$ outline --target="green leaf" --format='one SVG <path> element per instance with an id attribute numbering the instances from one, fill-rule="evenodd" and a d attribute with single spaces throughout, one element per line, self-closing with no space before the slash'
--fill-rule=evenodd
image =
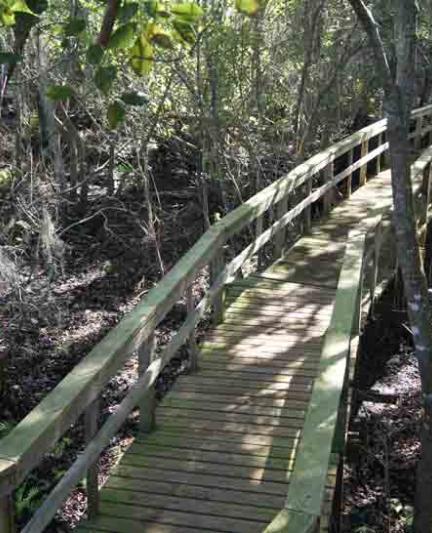
<path id="1" fill-rule="evenodd" d="M 126 49 L 132 47 L 133 43 L 136 38 L 136 23 L 129 23 L 121 26 L 112 34 L 108 44 L 108 48 L 113 49 Z"/>
<path id="2" fill-rule="evenodd" d="M 258 1 L 259 0 L 236 0 L 236 7 L 238 11 L 249 16 L 253 16 L 253 15 L 257 14 L 261 7 Z"/>
<path id="3" fill-rule="evenodd" d="M 135 16 L 138 11 L 138 7 L 139 7 L 138 3 L 134 2 L 123 5 L 120 9 L 119 8 L 118 17 L 119 22 L 124 23 L 128 22 L 129 21 Z"/>
<path id="4" fill-rule="evenodd" d="M 154 18 L 159 17 L 169 18 L 170 14 L 169 9 L 165 3 L 159 2 L 156 0 L 150 0 L 145 2 L 144 3 L 144 7 L 145 11 L 149 16 Z"/>
<path id="5" fill-rule="evenodd" d="M 5 26 L 13 26 L 15 23 L 15 13 L 7 6 L 0 6 L 0 22 Z"/>
<path id="6" fill-rule="evenodd" d="M 131 67 L 136 74 L 140 76 L 148 75 L 152 68 L 154 60 L 154 50 L 152 45 L 147 40 L 145 35 L 141 35 L 136 41 L 133 47 L 130 52 L 130 61 Z"/>
<path id="7" fill-rule="evenodd" d="M 135 92 L 127 92 L 122 94 L 120 98 L 125 104 L 133 106 L 141 106 L 146 105 L 149 101 L 148 97 L 143 93 L 134 91 Z"/>
<path id="8" fill-rule="evenodd" d="M 21 61 L 22 57 L 21 55 L 8 52 L 0 52 L 0 64 L 14 65 Z"/>
<path id="9" fill-rule="evenodd" d="M 189 3 L 172 4 L 171 9 L 171 13 L 178 17 L 179 17 L 186 21 L 191 22 L 195 22 L 204 15 L 203 9 L 196 3 L 191 2 Z"/>
<path id="10" fill-rule="evenodd" d="M 107 112 L 107 118 L 109 125 L 110 129 L 116 129 L 118 125 L 124 121 L 126 113 L 124 108 L 121 102 L 116 100 L 109 105 Z"/>
<path id="11" fill-rule="evenodd" d="M 69 37 L 76 36 L 78 35 L 84 31 L 86 27 L 86 23 L 85 19 L 79 18 L 71 18 L 64 27 L 64 31 L 65 35 Z"/>
<path id="12" fill-rule="evenodd" d="M 88 63 L 92 64 L 93 65 L 98 65 L 102 59 L 102 58 L 104 54 L 104 50 L 101 46 L 97 44 L 90 45 L 87 51 L 86 56 Z"/>
<path id="13" fill-rule="evenodd" d="M 172 37 L 170 33 L 159 25 L 155 23 L 150 23 L 146 31 L 146 35 L 149 42 L 156 44 L 156 45 L 166 49 L 173 49 Z"/>
<path id="14" fill-rule="evenodd" d="M 74 95 L 73 90 L 70 86 L 66 85 L 52 85 L 46 89 L 46 94 L 48 98 L 54 101 L 63 101 L 68 99 Z"/>
<path id="15" fill-rule="evenodd" d="M 192 25 L 191 24 L 180 19 L 174 19 L 172 24 L 176 32 L 179 37 L 179 42 L 185 42 L 188 44 L 194 44 L 196 40 L 196 34 Z"/>
<path id="16" fill-rule="evenodd" d="M 104 94 L 108 94 L 116 77 L 117 71 L 116 66 L 111 65 L 104 67 L 99 67 L 95 74 L 94 81 L 98 89 Z"/>

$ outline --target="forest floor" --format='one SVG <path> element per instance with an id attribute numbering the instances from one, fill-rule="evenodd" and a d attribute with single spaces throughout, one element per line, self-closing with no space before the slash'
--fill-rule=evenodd
<path id="1" fill-rule="evenodd" d="M 140 227 L 139 220 L 145 217 L 144 205 L 131 194 L 131 198 L 103 199 L 92 210 L 104 213 L 77 227 L 65 239 L 66 253 L 62 271 L 51 280 L 44 270 L 23 259 L 10 266 L 19 275 L 19 289 L 0 283 L 0 322 L 3 332 L 0 338 L 0 364 L 2 354 L 6 363 L 0 376 L 0 438 L 9 432 L 119 321 L 157 282 L 161 274 L 155 251 L 155 244 Z M 76 424 L 45 457 L 41 465 L 28 476 L 15 495 L 18 523 L 25 523 L 49 491 L 72 463 L 83 444 L 82 424 Z M 165 234 L 159 244 L 165 268 L 169 269 L 200 235 L 203 227 L 202 214 L 195 200 L 197 192 L 191 188 L 186 196 L 184 186 L 180 195 L 169 194 L 159 212 L 171 213 L 164 221 Z M 121 371 L 107 384 L 101 399 L 101 420 L 105 419 L 118 405 L 137 377 L 137 360 L 133 356 Z M 82 484 L 71 495 L 49 531 L 54 532 L 68 531 L 81 518 L 86 506 L 85 490 Z M 136 420 L 135 414 L 99 460 L 101 482 L 123 448 L 128 445 Z M 166 343 L 185 317 L 186 309 L 184 302 L 179 302 L 155 331 L 158 349 Z M 178 373 L 185 370 L 187 353 L 181 351 L 173 364 L 164 370 L 157 385 L 158 396 L 162 396 Z M 195 281 L 194 291 L 202 292 L 207 279 L 204 274 Z"/>
<path id="2" fill-rule="evenodd" d="M 421 406 L 420 383 L 417 361 L 414 355 L 406 314 L 395 299 L 395 292 L 389 291 L 368 321 L 362 340 L 362 356 L 357 378 L 358 395 L 357 401 L 353 406 L 352 435 L 345 467 L 343 529 L 347 533 L 406 533 L 410 531 L 413 514 L 413 499 L 415 491 L 415 471 L 420 448 L 418 434 L 422 411 Z"/>

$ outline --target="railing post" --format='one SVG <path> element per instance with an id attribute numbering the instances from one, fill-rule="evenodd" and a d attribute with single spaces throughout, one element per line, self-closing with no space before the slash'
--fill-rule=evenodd
<path id="1" fill-rule="evenodd" d="M 198 369 L 198 348 L 195 336 L 195 331 L 191 332 L 188 342 L 190 359 L 190 364 L 189 368 L 190 372 L 196 372 Z M 193 292 L 193 288 L 191 284 L 186 290 L 186 299 L 188 316 L 193 311 L 195 307 L 194 303 Z"/>
<path id="2" fill-rule="evenodd" d="M 421 237 L 420 245 L 425 246 L 426 243 L 427 233 L 428 216 L 430 201 L 430 197 L 432 181 L 432 163 L 430 163 L 423 180 L 422 195 L 424 197 L 424 201 L 419 209 L 424 209 L 419 220 L 420 225 L 424 227 L 424 231 L 421 232 Z"/>
<path id="3" fill-rule="evenodd" d="M 87 513 L 90 520 L 96 517 L 98 513 L 99 505 L 98 476 L 98 463 L 97 461 L 88 468 L 86 479 L 87 487 L 88 509 Z M 87 445 L 92 441 L 98 430 L 99 404 L 99 399 L 95 399 L 86 409 L 84 415 L 84 427 L 85 441 Z"/>
<path id="4" fill-rule="evenodd" d="M 367 179 L 367 162 L 366 164 L 362 165 L 360 169 L 360 177 L 359 182 L 360 186 L 365 184 Z M 367 156 L 369 148 L 369 143 L 367 139 L 362 141 L 361 146 L 361 152 L 360 157 L 361 159 Z"/>
<path id="5" fill-rule="evenodd" d="M 142 399 L 139 404 L 139 431 L 146 433 L 151 432 L 155 425 L 155 410 L 156 404 L 154 387 L 152 387 Z M 148 338 L 147 342 L 143 343 L 138 350 L 138 373 L 140 377 L 145 373 L 148 367 L 151 363 L 154 349 L 155 339 L 154 333 Z"/>
<path id="6" fill-rule="evenodd" d="M 15 533 L 16 530 L 14 520 L 14 512 L 12 494 L 8 494 L 0 496 L 0 533 Z"/>
<path id="7" fill-rule="evenodd" d="M 376 173 L 377 175 L 380 174 L 381 170 L 381 160 L 382 154 L 380 154 L 377 156 L 376 163 Z M 378 137 L 378 147 L 381 147 L 383 143 L 383 134 L 381 133 Z"/>
<path id="8" fill-rule="evenodd" d="M 323 197 L 323 209 L 325 216 L 330 212 L 334 195 L 333 187 Z M 324 180 L 324 184 L 331 182 L 334 176 L 334 162 L 330 162 L 325 168 L 323 172 Z"/>
<path id="9" fill-rule="evenodd" d="M 347 178 L 346 191 L 347 198 L 351 198 L 350 197 L 352 193 L 352 173 L 351 171 Z M 351 167 L 353 163 L 353 158 L 354 152 L 352 148 L 348 153 L 348 163 L 347 168 Z"/>
<path id="10" fill-rule="evenodd" d="M 264 220 L 263 215 L 261 215 L 257 217 L 255 224 L 255 239 L 256 239 L 261 236 L 261 235 L 263 231 L 263 224 Z M 262 267 L 263 259 L 262 251 L 261 248 L 258 252 L 257 256 L 258 262 L 258 268 Z"/>
<path id="11" fill-rule="evenodd" d="M 286 230 L 284 226 L 283 228 L 279 229 L 276 235 L 275 240 L 275 255 L 277 259 L 282 256 L 284 250 L 286 238 Z M 284 216 L 287 211 L 288 207 L 288 197 L 284 197 L 277 205 L 276 216 L 277 220 L 279 220 Z"/>
<path id="12" fill-rule="evenodd" d="M 374 248 L 372 260 L 372 269 L 371 274 L 370 285 L 369 290 L 371 303 L 370 306 L 371 312 L 373 312 L 374 300 L 377 282 L 378 278 L 378 274 L 379 260 L 381 248 L 382 232 L 381 223 L 379 223 L 374 235 Z"/>
<path id="13" fill-rule="evenodd" d="M 224 268 L 225 264 L 224 257 L 224 250 L 222 245 L 218 253 L 217 253 L 211 263 L 210 268 L 210 284 L 213 284 L 217 278 Z M 213 323 L 216 324 L 220 323 L 223 319 L 223 314 L 224 296 L 223 291 L 220 291 L 213 301 Z"/>
<path id="14" fill-rule="evenodd" d="M 311 230 L 312 224 L 312 203 L 305 208 L 304 219 L 304 232 L 308 234 Z M 313 181 L 312 177 L 309 177 L 306 183 L 306 188 L 307 196 L 305 197 L 309 197 L 312 193 Z"/>
<path id="15" fill-rule="evenodd" d="M 421 146 L 422 136 L 421 134 L 423 126 L 423 116 L 421 116 L 416 119 L 415 125 L 415 129 L 414 146 L 415 150 L 420 150 Z"/>

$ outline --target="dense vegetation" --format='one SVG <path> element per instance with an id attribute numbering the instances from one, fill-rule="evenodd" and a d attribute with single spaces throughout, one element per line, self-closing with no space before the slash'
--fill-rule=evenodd
<path id="1" fill-rule="evenodd" d="M 0 0 L 0 291 L 3 334 L 0 340 L 0 435 L 10 429 L 68 372 L 79 359 L 174 263 L 210 224 L 318 149 L 382 116 L 389 92 L 372 42 L 362 30 L 361 3 L 341 0 L 253 0 L 186 2 L 107 0 Z M 432 6 L 428 0 L 420 0 L 412 105 L 419 106 L 430 102 L 432 90 Z M 391 71 L 396 71 L 400 54 L 397 27 L 397 1 L 375 0 L 371 3 Z M 116 403 L 117 389 L 110 401 Z"/>

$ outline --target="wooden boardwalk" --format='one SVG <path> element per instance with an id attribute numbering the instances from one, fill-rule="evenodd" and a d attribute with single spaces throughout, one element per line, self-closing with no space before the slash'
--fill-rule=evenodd
<path id="1" fill-rule="evenodd" d="M 17 533 L 15 494 L 23 482 L 31 483 L 30 474 L 73 425 L 84 419 L 85 446 L 21 530 L 25 533 L 44 533 L 72 490 L 86 477 L 89 519 L 79 524 L 78 531 L 178 533 L 186 532 L 309 533 L 337 531 L 339 487 L 350 393 L 349 386 L 359 341 L 359 319 L 395 271 L 394 239 L 389 218 L 392 203 L 389 171 L 379 172 L 388 148 L 386 120 L 381 120 L 334 144 L 299 165 L 213 224 L 147 295 L 0 441 L 0 533 Z M 432 105 L 413 110 L 410 136 L 414 151 L 422 150 L 410 168 L 415 210 L 421 236 L 430 217 L 432 178 Z M 98 458 L 138 406 L 141 432 L 137 436 L 103 487 L 99 487 Z M 99 400 L 111 378 L 138 352 L 137 378 L 113 413 L 101 422 Z M 155 411 L 154 387 L 160 373 L 184 344 L 189 344 L 192 374 L 182 375 Z M 186 302 L 186 317 L 170 340 L 153 356 L 156 329 L 180 300 Z M 271 247 L 277 260 L 268 268 L 239 281 L 239 272 L 266 246 Z M 211 309 L 215 324 L 197 349 L 195 328 Z M 211 272 L 210 282 L 203 294 L 193 295 L 192 287 L 205 268 Z M 227 257 L 226 248 L 230 240 L 239 237 L 244 248 L 234 257 Z M 289 250 L 283 251 L 286 234 L 290 228 L 303 234 Z M 312 208 L 320 203 L 327 216 L 311 226 Z M 330 209 L 336 185 L 347 198 Z M 156 429 L 148 431 L 156 414 Z"/>
<path id="2" fill-rule="evenodd" d="M 391 209 L 390 172 L 383 172 L 358 189 L 351 197 L 332 210 L 330 215 L 301 239 L 279 260 L 263 272 L 229 285 L 225 292 L 223 321 L 209 332 L 200 348 L 198 373 L 182 376 L 157 408 L 157 429 L 148 435 L 138 435 L 101 491 L 99 514 L 95 520 L 81 524 L 81 531 L 139 532 L 176 533 L 204 531 L 250 533 L 263 531 L 283 506 L 314 381 L 318 371 L 324 335 L 329 325 L 348 232 L 360 222 Z M 336 470 L 334 464 L 329 469 L 327 493 L 322 516 L 329 517 Z M 321 531 L 327 530 L 327 520 L 321 520 Z"/>

